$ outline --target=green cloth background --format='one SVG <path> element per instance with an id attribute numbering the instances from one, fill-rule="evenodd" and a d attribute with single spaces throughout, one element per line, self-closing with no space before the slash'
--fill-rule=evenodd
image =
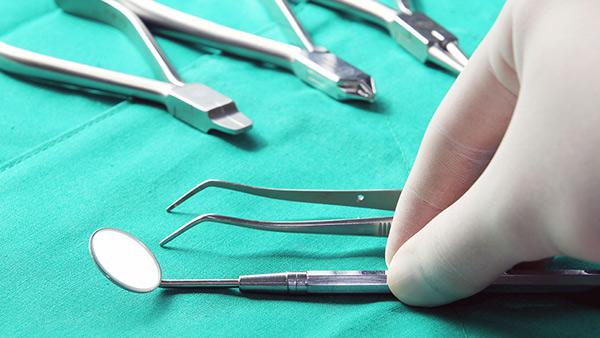
<path id="1" fill-rule="evenodd" d="M 0 72 L 0 229 L 3 233 L 0 254 L 0 336 L 89 336 L 309 336 L 502 336 L 511 334 L 561 336 L 599 335 L 600 317 L 598 295 L 481 295 L 441 308 L 426 310 L 407 307 L 387 296 L 240 296 L 236 291 L 200 294 L 158 291 L 148 294 L 133 294 L 115 287 L 99 273 L 88 254 L 88 237 L 98 227 L 115 227 L 131 232 L 147 243 L 160 260 L 165 278 L 235 277 L 240 274 L 317 269 L 384 269 L 384 239 L 261 232 L 215 224 L 203 224 L 172 243 L 170 249 L 160 249 L 157 241 L 193 216 L 208 212 L 260 219 L 283 219 L 374 216 L 382 212 L 274 201 L 208 189 L 179 208 L 177 214 L 166 214 L 164 207 L 199 181 L 212 178 L 273 187 L 347 189 L 351 188 L 402 188 L 428 122 L 455 77 L 422 65 L 395 44 L 382 29 L 310 4 L 297 5 L 298 15 L 316 41 L 372 75 L 377 80 L 378 102 L 372 105 L 340 103 L 305 85 L 288 72 L 160 38 L 160 43 L 185 80 L 203 82 L 234 98 L 242 110 L 255 121 L 255 128 L 245 136 L 204 135 L 172 118 L 162 108 L 31 83 Z M 0 39 L 21 47 L 83 63 L 150 77 L 151 69 L 122 33 L 105 25 L 64 14 L 51 0 L 5 1 L 0 2 Z M 421 8 L 459 37 L 462 47 L 470 54 L 488 31 L 503 4 L 501 0 L 422 1 Z M 257 0 L 163 0 L 167 4 L 226 25 L 277 39 L 283 39 Z"/>

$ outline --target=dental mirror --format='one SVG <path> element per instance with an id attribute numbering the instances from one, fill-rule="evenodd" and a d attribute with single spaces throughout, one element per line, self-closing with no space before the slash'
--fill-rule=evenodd
<path id="1" fill-rule="evenodd" d="M 115 284 L 129 291 L 144 293 L 152 291 L 160 285 L 162 274 L 159 264 L 155 257 L 146 245 L 129 233 L 117 229 L 109 228 L 103 228 L 94 232 L 90 238 L 89 247 L 91 255 L 95 263 L 104 275 Z"/>
<path id="2" fill-rule="evenodd" d="M 174 279 L 162 280 L 162 274 L 158 261 L 146 245 L 129 233 L 113 228 L 104 228 L 96 231 L 91 236 L 89 245 L 92 258 L 103 274 L 115 284 L 126 290 L 139 293 L 146 293 L 160 287 L 174 289 L 189 288 L 204 289 L 211 288 L 229 289 L 234 288 L 242 292 L 258 292 L 292 294 L 315 294 L 327 293 L 332 294 L 391 293 L 387 283 L 387 271 L 359 270 L 355 271 L 341 270 L 321 271 L 287 272 L 264 274 L 242 275 L 237 278 L 223 279 Z M 600 287 L 600 271 L 573 270 L 565 269 L 563 270 L 538 270 L 504 273 L 489 288 L 498 292 L 554 292 L 585 291 Z"/>

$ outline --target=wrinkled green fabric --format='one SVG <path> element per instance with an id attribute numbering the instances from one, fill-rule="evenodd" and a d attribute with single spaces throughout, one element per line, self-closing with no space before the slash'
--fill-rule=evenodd
<path id="1" fill-rule="evenodd" d="M 169 249 L 159 248 L 158 240 L 197 214 L 214 213 L 261 219 L 283 219 L 376 216 L 384 212 L 274 201 L 209 189 L 180 207 L 174 215 L 163 210 L 173 200 L 202 179 L 215 178 L 271 187 L 346 189 L 350 188 L 402 188 L 430 117 L 455 78 L 448 74 L 422 65 L 397 46 L 382 29 L 310 4 L 299 4 L 297 13 L 314 40 L 375 77 L 380 97 L 375 105 L 338 103 L 284 71 L 163 39 L 158 40 L 185 80 L 203 82 L 232 97 L 256 125 L 249 134 L 237 137 L 202 134 L 171 117 L 161 107 L 104 97 L 32 83 L 0 72 L 0 225 L 3 235 L 0 264 L 0 335 L 180 336 L 185 335 L 222 336 L 484 336 L 525 335 L 572 336 L 599 335 L 598 295 L 482 295 L 448 306 L 427 310 L 409 308 L 387 296 L 319 296 L 297 297 L 254 295 L 240 296 L 236 291 L 205 293 L 158 291 L 148 294 L 132 294 L 114 286 L 100 274 L 88 255 L 88 237 L 98 227 L 115 227 L 131 232 L 148 244 L 162 264 L 164 278 L 235 277 L 240 274 L 323 269 L 384 269 L 384 238 L 281 234 L 255 231 L 216 224 L 203 224 L 174 241 Z M 123 34 L 111 27 L 63 14 L 50 0 L 6 1 L 0 2 L 0 39 L 21 47 L 83 63 L 150 77 L 152 70 Z M 492 24 L 503 3 L 499 0 L 479 1 L 422 1 L 421 8 L 459 37 L 464 50 L 472 52 Z M 163 0 L 169 5 L 224 24 L 281 40 L 281 35 L 257 0 Z"/>

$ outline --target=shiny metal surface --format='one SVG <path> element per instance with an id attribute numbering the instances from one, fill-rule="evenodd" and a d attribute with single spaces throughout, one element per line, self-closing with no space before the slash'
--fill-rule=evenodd
<path id="1" fill-rule="evenodd" d="M 167 207 L 168 213 L 187 200 L 205 189 L 213 187 L 274 199 L 310 203 L 336 205 L 394 211 L 402 190 L 391 190 L 387 189 L 375 190 L 314 190 L 292 189 L 281 189 L 269 188 L 245 185 L 233 182 L 218 180 L 207 180 L 202 182 L 181 196 L 177 200 Z"/>
<path id="2" fill-rule="evenodd" d="M 346 62 L 329 51 L 319 50 L 312 52 L 303 51 L 298 54 L 291 65 L 291 68 L 296 75 L 310 85 L 326 93 L 333 98 L 340 101 L 351 100 L 355 100 L 371 102 L 375 101 L 376 89 L 374 80 L 367 74 Z"/>
<path id="3" fill-rule="evenodd" d="M 239 279 L 177 279 L 163 279 L 160 283 L 160 288 L 235 288 L 239 287 Z"/>
<path id="4" fill-rule="evenodd" d="M 146 61 L 153 67 L 155 74 L 165 81 L 182 86 L 183 82 L 150 32 L 134 13 L 128 10 L 118 3 L 112 0 L 105 1 L 101 0 L 55 0 L 55 3 L 64 11 L 70 14 L 97 21 L 110 25 L 122 31 L 146 58 Z"/>
<path id="5" fill-rule="evenodd" d="M 220 180 L 207 180 L 194 187 L 178 199 L 167 208 L 168 213 L 185 201 L 206 188 L 215 187 L 273 199 L 312 203 L 349 206 L 393 211 L 402 190 L 311 190 L 277 189 L 251 186 Z M 208 222 L 213 222 L 232 225 L 261 230 L 281 232 L 373 236 L 388 237 L 393 217 L 364 218 L 321 220 L 291 221 L 263 221 L 246 219 L 213 214 L 204 214 L 193 219 L 180 227 L 161 241 L 159 245 L 164 246 L 190 229 L 201 223 Z"/>
<path id="6" fill-rule="evenodd" d="M 271 16 L 277 23 L 288 39 L 298 45 L 303 47 L 306 51 L 311 52 L 315 51 L 317 48 L 308 33 L 306 32 L 294 13 L 287 0 L 262 0 L 263 5 L 268 9 Z"/>
<path id="7" fill-rule="evenodd" d="M 234 102 L 229 98 L 202 84 L 184 84 L 172 67 L 148 30 L 135 14 L 117 2 L 110 0 L 56 0 L 57 4 L 67 12 L 110 24 L 126 32 L 147 59 L 152 61 L 155 71 L 164 81 L 153 80 L 80 64 L 31 52 L 0 42 L 0 69 L 15 74 L 20 75 L 70 88 L 76 87 L 95 92 L 101 91 L 124 97 L 134 97 L 159 103 L 165 105 L 170 113 L 182 121 L 204 132 L 214 129 L 231 134 L 238 134 L 250 128 L 252 124 L 250 120 L 238 110 Z"/>
<path id="8" fill-rule="evenodd" d="M 148 24 L 153 31 L 168 36 L 185 41 L 197 43 L 243 57 L 273 64 L 292 71 L 298 78 L 338 100 L 351 100 L 374 101 L 376 91 L 373 79 L 368 75 L 357 68 L 349 64 L 323 48 L 314 47 L 309 37 L 293 14 L 287 3 L 280 1 L 269 7 L 272 12 L 276 12 L 288 35 L 294 35 L 294 41 L 300 42 L 304 48 L 272 40 L 224 26 L 171 8 L 151 0 L 118 0 L 123 4 L 141 17 L 144 22 Z"/>
<path id="9" fill-rule="evenodd" d="M 166 288 L 194 288 L 198 290 L 216 288 L 238 288 L 243 292 L 258 292 L 292 294 L 342 294 L 389 293 L 386 271 L 358 270 L 336 270 L 274 273 L 268 274 L 245 275 L 228 279 L 162 279 L 161 267 L 152 252 L 139 240 L 132 235 L 117 229 L 106 228 L 95 231 L 90 240 L 90 254 L 105 277 L 127 290 L 135 292 L 149 292 L 157 287 Z M 583 291 L 600 287 L 600 271 L 568 270 L 526 270 L 522 271 L 511 271 L 500 276 L 488 290 L 498 292 L 560 292 Z M 101 241 L 97 241 L 98 234 L 112 234 Z M 149 265 L 150 269 L 138 270 L 139 265 Z M 120 240 L 112 246 L 111 239 Z"/>
<path id="10" fill-rule="evenodd" d="M 457 38 L 443 27 L 424 14 L 413 10 L 412 2 L 408 0 L 396 0 L 398 10 L 387 6 L 376 0 L 309 0 L 311 1 L 339 11 L 350 13 L 387 29 L 392 37 L 397 43 L 422 62 L 430 62 L 455 73 L 460 73 L 468 63 L 468 58 L 459 48 Z"/>
<path id="11" fill-rule="evenodd" d="M 239 281 L 240 281 L 239 288 L 241 292 L 259 292 L 278 293 L 301 294 L 313 294 L 317 293 L 334 294 L 339 293 L 343 294 L 352 293 L 389 293 L 386 271 L 309 271 L 305 272 L 291 272 L 271 274 L 248 275 L 240 276 Z"/>
<path id="12" fill-rule="evenodd" d="M 290 272 L 252 275 L 242 275 L 238 279 L 178 280 L 169 280 L 161 282 L 161 287 L 166 288 L 236 288 L 243 292 L 294 294 L 386 294 L 391 293 L 387 284 L 387 271 L 367 270 L 333 270 L 327 271 Z M 572 270 L 533 270 L 502 274 L 492 285 L 482 291 L 501 293 L 540 293 L 583 292 L 600 288 L 600 271 Z"/>
<path id="13" fill-rule="evenodd" d="M 87 88 L 111 93 L 126 97 L 136 97 L 157 102 L 164 103 L 165 99 L 175 86 L 169 83 L 143 78 L 80 64 L 35 53 L 0 42 L 0 68 L 7 72 L 60 84 L 69 87 L 74 86 Z"/>
<path id="14" fill-rule="evenodd" d="M 371 218 L 320 220 L 292 221 L 264 221 L 252 220 L 212 214 L 206 214 L 197 217 L 185 224 L 162 240 L 159 245 L 164 246 L 188 230 L 201 223 L 210 222 L 233 225 L 252 229 L 279 232 L 317 234 L 333 234 L 348 235 L 388 237 L 391 226 L 392 217 Z"/>
<path id="15" fill-rule="evenodd" d="M 223 288 L 238 288 L 241 292 L 258 293 L 301 294 L 352 294 L 357 293 L 366 294 L 381 293 L 385 294 L 390 292 L 387 283 L 386 271 L 309 271 L 305 272 L 290 272 L 249 275 L 243 275 L 236 279 L 217 279 L 163 280 L 160 285 L 161 288 L 192 288 L 196 289 Z"/>

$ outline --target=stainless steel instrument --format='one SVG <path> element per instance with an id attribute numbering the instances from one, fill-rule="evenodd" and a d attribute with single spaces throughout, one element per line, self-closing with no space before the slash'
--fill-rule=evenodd
<path id="1" fill-rule="evenodd" d="M 324 48 L 315 46 L 285 1 L 264 0 L 290 37 L 301 46 L 283 43 L 234 29 L 194 16 L 182 12 L 150 0 L 118 0 L 139 16 L 150 28 L 158 33 L 178 39 L 197 43 L 247 58 L 273 64 L 292 71 L 298 78 L 338 100 L 351 100 L 374 101 L 376 91 L 373 79 L 362 71 L 344 61 Z"/>
<path id="2" fill-rule="evenodd" d="M 236 288 L 243 292 L 275 293 L 286 294 L 389 294 L 386 271 L 357 270 L 353 271 L 342 270 L 294 272 L 248 275 L 244 275 L 230 279 L 163 279 L 160 265 L 148 247 L 132 235 L 117 229 L 106 228 L 98 230 L 91 236 L 89 246 L 93 260 L 104 275 L 117 285 L 129 291 L 144 293 L 152 291 L 159 287 L 172 289 L 193 288 L 198 290 L 220 288 Z M 544 271 L 514 271 L 503 274 L 486 290 L 498 292 L 548 292 L 583 291 L 600 287 L 600 272 L 579 270 L 546 270 Z"/>
<path id="3" fill-rule="evenodd" d="M 168 280 L 161 280 L 160 288 L 236 288 L 243 292 L 249 292 L 293 294 L 391 294 L 387 282 L 387 271 L 379 270 L 332 270 L 328 271 L 289 272 L 252 275 L 243 275 L 233 279 Z M 516 271 L 504 273 L 489 287 L 484 291 L 491 292 L 514 293 L 577 292 L 592 290 L 600 287 L 600 271 L 572 270 L 551 270 L 535 271 Z"/>
<path id="4" fill-rule="evenodd" d="M 355 271 L 343 270 L 335 271 L 319 271 L 289 272 L 251 275 L 244 275 L 231 279 L 208 279 L 186 280 L 161 280 L 160 288 L 236 288 L 243 292 L 277 293 L 286 294 L 312 294 L 316 293 L 335 294 L 366 293 L 390 293 L 387 283 L 387 276 L 386 271 L 369 271 L 359 270 Z"/>
<path id="5" fill-rule="evenodd" d="M 166 209 L 169 212 L 196 194 L 210 187 L 226 189 L 273 199 L 301 202 L 347 206 L 393 211 L 400 196 L 402 190 L 309 190 L 265 188 L 218 180 L 207 180 L 197 185 L 174 202 Z M 369 218 L 358 218 L 323 220 L 289 221 L 259 221 L 213 214 L 203 214 L 183 225 L 160 242 L 161 246 L 164 246 L 185 232 L 203 222 L 213 222 L 269 231 L 322 234 L 333 234 L 387 237 L 391 228 L 392 216 Z"/>
<path id="6" fill-rule="evenodd" d="M 74 86 L 96 92 L 100 91 L 123 97 L 133 97 L 163 104 L 174 117 L 204 132 L 215 130 L 230 134 L 238 134 L 247 130 L 252 126 L 251 120 L 238 110 L 232 99 L 202 84 L 184 84 L 142 21 L 132 12 L 121 4 L 113 0 L 56 0 L 57 4 L 68 13 L 100 21 L 123 30 L 152 64 L 156 73 L 163 81 L 153 80 L 72 62 L 35 53 L 0 42 L 0 69 L 10 73 L 24 76 L 70 88 Z"/>
<path id="7" fill-rule="evenodd" d="M 429 62 L 455 73 L 460 73 L 468 62 L 468 58 L 461 50 L 458 44 L 458 40 L 453 34 L 424 14 L 419 12 L 415 11 L 411 0 L 396 0 L 397 10 L 381 3 L 377 0 L 309 0 L 315 3 L 340 11 L 352 14 L 387 29 L 394 40 L 401 46 L 421 62 Z"/>
<path id="8" fill-rule="evenodd" d="M 397 189 L 367 190 L 315 190 L 277 189 L 243 185 L 238 183 L 216 180 L 208 180 L 199 184 L 179 198 L 167 208 L 168 213 L 191 197 L 209 187 L 215 187 L 268 198 L 300 202 L 348 206 L 393 211 L 402 191 Z M 388 237 L 393 217 L 359 218 L 324 220 L 282 221 L 261 221 L 211 214 L 204 214 L 191 220 L 163 239 L 159 245 L 164 246 L 188 230 L 203 222 L 213 222 L 238 226 L 260 230 L 295 233 L 370 236 Z M 505 292 L 548 292 L 577 291 L 600 286 L 600 271 L 590 270 L 591 271 L 564 269 L 553 270 L 532 267 L 514 269 L 501 275 L 487 290 Z M 356 279 L 372 281 L 373 274 L 381 277 L 385 272 L 362 271 L 349 273 L 360 276 Z M 335 281 L 339 272 L 335 271 L 325 275 Z M 362 277 L 364 273 L 367 277 Z"/>

